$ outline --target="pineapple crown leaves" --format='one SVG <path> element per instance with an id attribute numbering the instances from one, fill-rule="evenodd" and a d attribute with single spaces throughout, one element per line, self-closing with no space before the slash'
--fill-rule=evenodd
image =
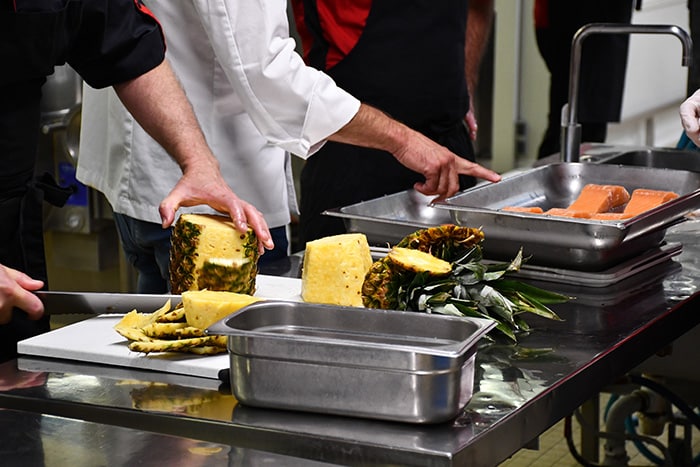
<path id="1" fill-rule="evenodd" d="M 405 237 L 395 246 L 420 250 L 429 253 L 437 258 L 452 262 L 465 251 L 469 250 L 472 246 L 480 244 L 483 240 L 484 236 L 483 231 L 474 228 L 459 226 L 452 224 L 446 224 L 431 228 L 420 229 Z"/>
<path id="2" fill-rule="evenodd" d="M 398 288 L 398 299 L 399 309 L 472 317 L 487 318 L 497 321 L 496 329 L 512 341 L 517 343 L 516 332 L 527 332 L 531 328 L 520 315 L 524 313 L 532 313 L 548 319 L 560 320 L 557 314 L 546 305 L 568 301 L 570 297 L 546 290 L 515 280 L 505 278 L 509 273 L 517 272 L 525 261 L 521 249 L 513 260 L 507 263 L 487 264 L 482 263 L 483 255 L 479 244 L 473 246 L 454 261 L 452 273 L 448 277 L 436 278 L 426 273 L 418 273 L 406 284 Z"/>
<path id="3" fill-rule="evenodd" d="M 447 224 L 419 230 L 409 235 L 395 246 L 423 251 L 452 264 L 452 271 L 446 275 L 436 275 L 435 271 L 423 270 L 412 265 L 410 255 L 401 262 L 408 264 L 395 264 L 388 256 L 375 262 L 365 278 L 363 286 L 363 301 L 366 306 L 491 319 L 497 323 L 495 329 L 516 344 L 517 334 L 529 331 L 530 327 L 522 317 L 523 313 L 532 313 L 548 319 L 560 319 L 547 305 L 568 301 L 570 297 L 547 291 L 507 277 L 509 273 L 517 272 L 527 260 L 521 249 L 510 262 L 498 263 L 484 263 L 481 244 L 484 238 L 483 230 Z"/>

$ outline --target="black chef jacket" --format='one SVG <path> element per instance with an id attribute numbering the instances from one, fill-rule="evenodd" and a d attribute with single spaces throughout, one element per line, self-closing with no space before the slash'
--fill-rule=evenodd
<path id="1" fill-rule="evenodd" d="M 47 281 L 43 242 L 42 201 L 61 191 L 45 179 L 36 179 L 34 174 L 39 132 L 41 87 L 56 65 L 70 64 L 92 87 L 105 87 L 132 79 L 156 67 L 164 59 L 165 47 L 163 34 L 156 20 L 139 0 L 0 0 L 0 62 L 3 66 L 0 75 L 0 263 L 25 272 L 35 278 Z M 48 330 L 48 317 L 32 322 L 20 310 L 15 310 L 12 323 L 0 327 L 0 361 L 15 356 L 17 340 Z"/>

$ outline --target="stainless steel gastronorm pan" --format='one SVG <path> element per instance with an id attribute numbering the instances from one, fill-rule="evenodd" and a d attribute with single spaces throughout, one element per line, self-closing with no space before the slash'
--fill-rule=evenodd
<path id="1" fill-rule="evenodd" d="M 663 239 L 667 227 L 683 219 L 686 214 L 700 207 L 700 173 L 676 170 L 616 165 L 581 163 L 555 163 L 524 172 L 505 179 L 498 183 L 481 185 L 434 204 L 436 208 L 444 209 L 450 212 L 455 223 L 483 228 L 485 235 L 484 250 L 487 257 L 497 259 L 511 259 L 522 245 L 525 255 L 533 255 L 529 263 L 583 270 L 601 270 L 659 245 Z M 507 206 L 538 206 L 545 210 L 554 207 L 566 207 L 577 197 L 584 185 L 590 183 L 623 185 L 631 194 L 634 189 L 641 188 L 675 191 L 680 197 L 631 219 L 616 222 L 555 217 L 538 214 L 506 212 L 499 210 Z"/>
<path id="2" fill-rule="evenodd" d="M 393 245 L 399 242 L 402 238 L 418 229 L 452 222 L 450 212 L 430 206 L 433 197 L 427 197 L 412 189 L 397 193 L 343 207 L 327 210 L 323 214 L 342 218 L 348 231 L 364 233 L 370 245 L 381 246 Z"/>
<path id="3" fill-rule="evenodd" d="M 495 325 L 491 320 L 453 317 L 412 312 L 387 311 L 292 302 L 264 301 L 249 306 L 213 325 L 207 332 L 227 336 L 231 370 L 230 376 L 233 393 L 241 403 L 253 406 L 306 411 L 418 423 L 437 423 L 455 418 L 473 395 L 474 361 L 478 340 Z"/>

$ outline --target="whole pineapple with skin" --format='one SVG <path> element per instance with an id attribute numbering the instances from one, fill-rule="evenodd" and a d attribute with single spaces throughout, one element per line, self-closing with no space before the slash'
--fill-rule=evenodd
<path id="1" fill-rule="evenodd" d="M 476 245 L 480 244 L 484 237 L 483 232 L 479 229 L 458 226 L 451 223 L 439 226 L 418 230 L 402 239 L 395 248 L 414 250 L 427 253 L 438 259 L 451 262 Z M 364 307 L 384 309 L 399 309 L 399 287 L 410 282 L 417 271 L 410 266 L 411 256 L 404 253 L 404 260 L 400 262 L 392 260 L 391 254 L 374 262 L 366 275 L 362 288 L 362 296 Z M 437 276 L 441 275 L 427 270 L 422 271 L 431 276 Z"/>
<path id="2" fill-rule="evenodd" d="M 385 257 L 373 263 L 364 280 L 362 291 L 364 305 L 369 308 L 393 309 L 493 319 L 497 324 L 495 329 L 513 342 L 517 342 L 516 332 L 529 330 L 529 326 L 522 317 L 522 313 L 531 313 L 550 319 L 561 319 L 546 305 L 568 301 L 570 297 L 507 278 L 508 273 L 517 272 L 524 261 L 521 249 L 510 263 L 483 264 L 481 244 L 484 237 L 482 230 L 452 225 L 443 225 L 419 230 L 402 239 Z"/>
<path id="3" fill-rule="evenodd" d="M 255 281 L 257 274 L 257 265 L 259 257 L 257 235 L 251 230 L 245 233 L 238 232 L 228 217 L 202 214 L 182 214 L 173 228 L 171 239 L 171 247 L 169 268 L 172 293 L 179 294 L 188 290 L 201 290 L 205 289 L 241 293 L 252 295 L 255 291 Z"/>
<path id="4" fill-rule="evenodd" d="M 362 292 L 363 304 L 368 308 L 391 309 L 400 309 L 399 296 L 399 288 L 403 285 L 410 282 L 418 274 L 424 274 L 428 277 L 435 278 L 448 275 L 452 270 L 452 264 L 421 250 L 398 247 L 394 247 L 389 252 L 386 257 L 374 262 L 367 274 L 363 283 Z"/>
<path id="5" fill-rule="evenodd" d="M 458 226 L 453 224 L 446 224 L 438 226 L 419 230 L 403 238 L 396 246 L 401 247 L 415 249 L 429 253 L 436 257 L 451 262 L 462 255 L 474 246 L 480 244 L 484 238 L 484 234 L 482 230 L 475 228 Z"/>

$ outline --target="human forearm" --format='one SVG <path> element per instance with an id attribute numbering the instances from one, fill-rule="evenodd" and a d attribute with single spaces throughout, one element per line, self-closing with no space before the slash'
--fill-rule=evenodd
<path id="1" fill-rule="evenodd" d="M 159 210 L 165 228 L 174 222 L 176 211 L 181 207 L 207 204 L 214 209 L 229 215 L 239 231 L 244 231 L 250 226 L 256 233 L 263 247 L 271 249 L 273 245 L 267 225 L 260 212 L 253 206 L 238 198 L 224 180 L 217 160 L 210 150 L 190 104 L 168 63 L 164 61 L 161 65 L 133 80 L 114 86 L 115 90 L 125 106 L 147 133 L 163 146 L 179 165 L 183 173 L 181 179 L 161 204 Z"/>
<path id="2" fill-rule="evenodd" d="M 473 0 L 469 2 L 469 11 L 467 19 L 466 35 L 465 40 L 465 74 L 470 93 L 476 93 L 480 65 L 490 36 L 494 15 L 494 0 Z"/>
<path id="3" fill-rule="evenodd" d="M 494 182 L 500 180 L 500 176 L 494 172 L 479 165 L 457 156 L 446 148 L 436 143 L 420 133 L 392 119 L 380 111 L 363 103 L 357 114 L 346 126 L 327 139 L 333 141 L 384 150 L 392 154 L 401 164 L 425 177 L 425 182 L 416 184 L 414 188 L 427 195 L 436 195 L 439 199 L 450 196 L 459 190 L 458 174 L 469 175 Z"/>
<path id="4" fill-rule="evenodd" d="M 176 160 L 183 170 L 195 162 L 219 166 L 209 149 L 191 106 L 167 61 L 163 61 L 160 65 L 149 72 L 133 80 L 113 86 L 125 106 L 144 129 L 150 135 Z"/>
<path id="5" fill-rule="evenodd" d="M 392 119 L 382 112 L 375 108 L 362 103 L 358 111 L 349 123 L 327 138 L 332 141 L 379 149 L 395 154 L 405 142 L 408 137 L 408 133 L 412 131 L 404 125 Z"/>

